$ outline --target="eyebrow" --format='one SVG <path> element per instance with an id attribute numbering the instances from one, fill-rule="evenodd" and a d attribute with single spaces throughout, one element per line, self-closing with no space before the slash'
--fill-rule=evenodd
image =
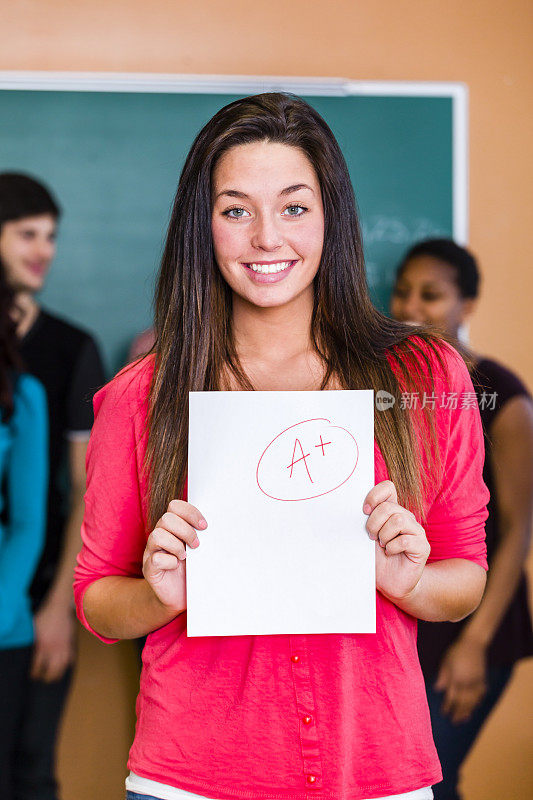
<path id="1" fill-rule="evenodd" d="M 286 196 L 302 189 L 306 189 L 310 191 L 314 194 L 314 190 L 308 185 L 303 183 L 299 183 L 286 187 L 280 191 L 279 196 Z M 237 190 L 227 189 L 217 194 L 216 199 L 223 195 L 243 199 L 249 199 L 248 195 Z"/>
<path id="2" fill-rule="evenodd" d="M 421 290 L 432 289 L 432 290 L 439 289 L 440 287 L 438 282 L 431 282 L 427 283 L 422 283 Z M 412 288 L 412 284 L 400 278 L 397 282 L 395 286 L 404 286 L 408 288 Z"/>

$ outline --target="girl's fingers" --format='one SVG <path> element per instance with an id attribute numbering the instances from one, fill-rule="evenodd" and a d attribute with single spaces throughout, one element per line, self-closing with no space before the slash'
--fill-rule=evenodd
<path id="1" fill-rule="evenodd" d="M 448 687 L 442 709 L 444 713 L 449 715 L 454 723 L 459 723 L 468 719 L 482 698 L 485 691 L 484 683 L 478 682 L 471 684 L 465 684 L 453 681 Z"/>
<path id="2" fill-rule="evenodd" d="M 35 651 L 32 665 L 31 670 L 31 677 L 35 680 L 39 680 L 43 675 L 46 669 L 46 659 L 44 654 L 42 650 L 37 643 Z"/>
<path id="3" fill-rule="evenodd" d="M 441 710 L 444 715 L 447 715 L 451 713 L 455 705 L 456 699 L 456 693 L 455 686 L 453 683 L 448 685 L 445 695 Z"/>
<path id="4" fill-rule="evenodd" d="M 185 542 L 172 533 L 162 528 L 155 528 L 147 541 L 146 553 L 149 558 L 162 551 L 169 553 L 175 556 L 181 560 L 185 557 Z"/>
<path id="5" fill-rule="evenodd" d="M 207 527 L 207 522 L 199 510 L 195 506 L 185 501 L 175 499 L 170 502 L 167 511 L 183 519 L 190 525 L 198 530 L 205 530 Z"/>
<path id="6" fill-rule="evenodd" d="M 199 543 L 196 529 L 183 519 L 172 512 L 165 512 L 158 522 L 155 530 L 165 530 L 182 540 L 192 547 L 197 547 Z"/>
<path id="7" fill-rule="evenodd" d="M 384 502 L 375 509 L 368 518 L 366 526 L 371 539 L 378 539 L 383 546 L 392 538 L 401 532 L 420 532 L 421 528 L 412 514 L 401 506 L 388 502 Z"/>
<path id="8" fill-rule="evenodd" d="M 444 691 L 447 687 L 449 679 L 449 673 L 447 668 L 444 664 L 440 669 L 438 673 L 437 678 L 433 686 L 436 691 Z"/>
<path id="9" fill-rule="evenodd" d="M 417 536 L 425 538 L 425 534 L 424 530 L 409 513 L 401 512 L 396 512 L 390 516 L 378 532 L 378 540 L 381 545 L 385 546 L 395 538 L 403 534 L 407 534 L 413 536 Z"/>
<path id="10" fill-rule="evenodd" d="M 152 557 L 152 562 L 154 566 L 159 570 L 172 570 L 177 568 L 179 560 L 183 560 L 169 553 L 159 551 L 154 553 Z"/>
<path id="11" fill-rule="evenodd" d="M 197 530 L 205 530 L 207 523 L 197 508 L 187 502 L 179 500 L 174 500 L 169 503 L 168 509 L 161 517 L 148 539 L 143 558 L 143 570 L 148 568 L 148 572 L 157 571 L 165 571 L 176 569 L 179 563 L 186 558 L 186 545 L 192 548 L 198 547 L 200 543 L 197 534 Z"/>
<path id="12" fill-rule="evenodd" d="M 403 533 L 390 541 L 385 547 L 385 553 L 389 556 L 396 556 L 400 553 L 406 553 L 408 558 L 411 557 L 411 560 L 417 562 L 422 558 L 427 558 L 429 554 L 429 545 L 425 539 L 413 533 Z"/>
<path id="13" fill-rule="evenodd" d="M 370 514 L 378 504 L 388 501 L 393 503 L 397 503 L 397 494 L 395 486 L 392 481 L 388 480 L 379 483 L 374 486 L 367 495 L 364 501 L 363 508 L 364 513 Z"/>
<path id="14" fill-rule="evenodd" d="M 371 539 L 376 539 L 381 528 L 392 514 L 398 512 L 402 508 L 397 504 L 388 501 L 384 501 L 377 506 L 370 514 L 366 523 L 366 527 Z"/>
<path id="15" fill-rule="evenodd" d="M 464 687 L 458 689 L 456 695 L 454 704 L 452 710 L 452 722 L 457 723 L 465 721 L 470 717 L 474 709 L 478 704 L 481 698 L 480 687 L 478 686 Z"/>

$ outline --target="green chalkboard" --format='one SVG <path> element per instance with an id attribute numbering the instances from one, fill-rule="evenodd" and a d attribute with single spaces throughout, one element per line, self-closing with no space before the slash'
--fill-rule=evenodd
<path id="1" fill-rule="evenodd" d="M 44 305 L 93 331 L 103 348 L 109 373 L 120 367 L 133 336 L 150 324 L 153 282 L 160 258 L 172 199 L 184 158 L 197 131 L 221 106 L 242 95 L 199 92 L 74 91 L 1 89 L 0 94 L 0 170 L 24 171 L 40 177 L 53 188 L 64 210 L 56 260 L 41 299 Z M 386 310 L 394 267 L 403 251 L 415 240 L 428 235 L 452 235 L 457 224 L 454 181 L 453 96 L 367 94 L 357 95 L 305 97 L 325 118 L 338 138 L 350 170 L 362 220 L 369 281 L 375 302 Z"/>

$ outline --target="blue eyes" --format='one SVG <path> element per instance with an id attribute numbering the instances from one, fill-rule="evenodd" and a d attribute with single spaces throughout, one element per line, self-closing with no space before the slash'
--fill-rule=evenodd
<path id="1" fill-rule="evenodd" d="M 291 205 L 286 208 L 285 211 L 290 212 L 287 216 L 300 216 L 308 210 L 307 208 L 301 205 Z M 298 209 L 299 210 L 303 213 L 298 213 Z"/>
<path id="2" fill-rule="evenodd" d="M 300 217 L 308 211 L 308 208 L 298 204 L 292 204 L 284 209 L 283 215 L 293 217 Z M 248 212 L 241 207 L 234 207 L 223 211 L 223 215 L 231 219 L 240 219 L 245 218 L 245 215 L 250 216 Z"/>

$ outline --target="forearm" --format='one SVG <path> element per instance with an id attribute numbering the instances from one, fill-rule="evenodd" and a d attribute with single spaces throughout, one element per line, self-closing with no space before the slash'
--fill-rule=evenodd
<path id="1" fill-rule="evenodd" d="M 170 609 L 159 601 L 148 582 L 143 578 L 134 578 L 119 576 L 107 576 L 96 581 L 87 588 L 83 600 L 83 609 L 87 620 L 94 631 L 107 638 L 116 639 L 132 639 L 141 637 L 167 624 L 186 609 Z"/>
<path id="2" fill-rule="evenodd" d="M 458 621 L 469 615 L 478 605 L 482 597 L 486 579 L 486 573 L 482 567 L 465 559 L 449 559 L 426 564 L 416 587 L 406 596 L 397 598 L 385 595 L 404 611 L 417 618 L 429 621 Z"/>
<path id="3" fill-rule="evenodd" d="M 507 536 L 500 543 L 492 560 L 488 575 L 486 591 L 478 608 L 463 628 L 462 637 L 474 640 L 486 648 L 491 642 L 512 600 L 521 578 L 527 553 L 528 531 L 517 530 L 508 532 Z"/>

